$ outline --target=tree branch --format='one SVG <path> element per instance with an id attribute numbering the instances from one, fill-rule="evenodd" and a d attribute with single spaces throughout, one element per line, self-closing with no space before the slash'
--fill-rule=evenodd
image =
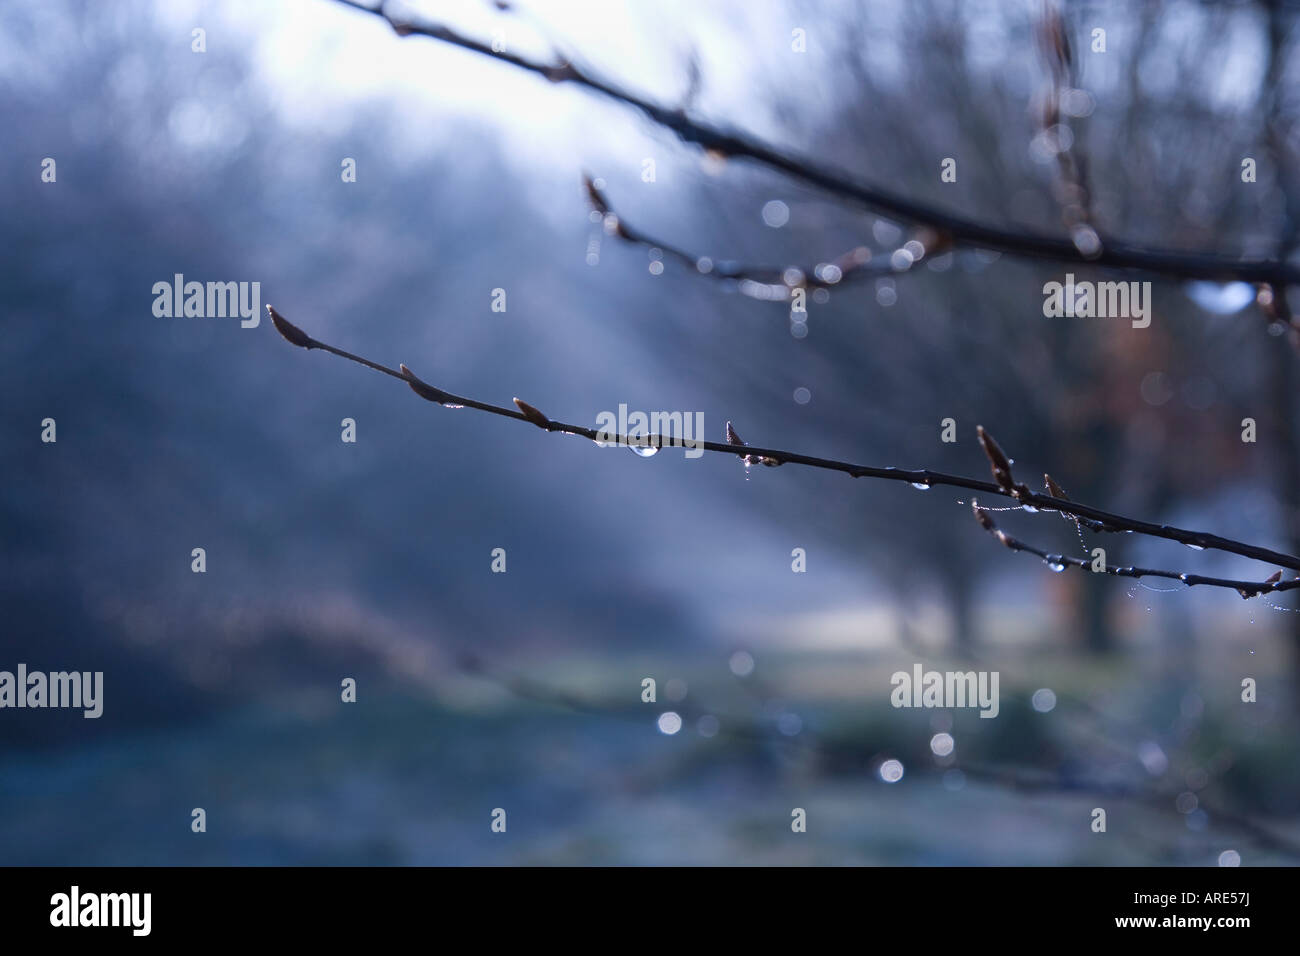
<path id="1" fill-rule="evenodd" d="M 924 228 L 915 231 L 905 242 L 890 253 L 875 255 L 865 246 L 854 247 L 835 259 L 812 267 L 789 266 L 785 267 L 743 265 L 732 261 L 694 254 L 656 238 L 634 227 L 615 211 L 598 182 L 584 173 L 583 180 L 592 209 L 603 218 L 605 231 L 620 240 L 661 252 L 707 278 L 739 282 L 738 291 L 753 298 L 782 301 L 790 298 L 795 289 L 829 289 L 868 279 L 899 275 L 910 271 L 926 257 L 941 254 L 951 248 L 951 237 Z"/>
<path id="2" fill-rule="evenodd" d="M 656 124 L 674 133 L 678 138 L 720 156 L 748 158 L 839 197 L 905 221 L 951 235 L 953 241 L 1028 258 L 1138 270 L 1184 279 L 1231 280 L 1278 284 L 1300 284 L 1300 268 L 1276 259 L 1239 260 L 1211 255 L 1141 248 L 1100 236 L 1100 249 L 1087 255 L 1070 239 L 989 226 L 853 180 L 842 172 L 787 153 L 745 134 L 691 119 L 682 111 L 654 102 L 572 62 L 545 63 L 507 51 L 496 51 L 488 44 L 466 36 L 441 23 L 407 21 L 389 13 L 386 1 L 376 8 L 354 0 L 336 0 L 345 5 L 385 19 L 400 36 L 421 35 L 485 56 L 558 83 L 569 82 L 636 109 Z"/>
<path id="3" fill-rule="evenodd" d="M 1156 577 L 1179 581 L 1188 586 L 1201 585 L 1233 589 L 1247 599 L 1266 593 L 1281 592 L 1300 588 L 1300 579 L 1282 582 L 1280 570 L 1265 580 L 1256 582 L 1221 578 L 1181 572 L 1128 566 L 1114 566 L 1102 563 L 1094 573 L 1104 573 L 1112 576 L 1130 578 Z M 989 515 L 988 510 L 972 500 L 972 509 L 979 524 L 1010 550 L 1034 554 L 1056 571 L 1071 566 L 1092 571 L 1093 561 L 1076 557 L 1052 553 L 1014 537 L 1001 530 Z"/>
<path id="4" fill-rule="evenodd" d="M 636 436 L 612 435 L 588 427 L 551 420 L 536 408 L 516 397 L 516 410 L 456 395 L 422 381 L 403 364 L 396 370 L 312 338 L 269 305 L 265 306 L 276 329 L 289 343 L 303 348 L 324 350 L 404 382 L 420 397 L 451 408 L 467 407 L 532 424 L 544 430 L 580 436 L 597 442 L 646 448 L 687 447 L 737 456 L 745 462 L 776 466 L 788 463 L 842 472 L 853 476 L 905 482 L 919 487 L 948 486 L 1009 498 L 1030 509 L 1060 512 L 1077 518 L 1093 530 L 1103 532 L 1131 532 L 1179 542 L 1200 549 L 1222 550 L 1300 572 L 1300 557 L 1205 532 L 1193 531 L 1122 516 L 1069 500 L 1054 482 L 1048 485 L 1061 494 L 1037 494 L 1011 477 L 1010 461 L 982 427 L 978 429 L 980 441 L 990 459 L 996 483 L 924 469 L 914 470 L 864 465 L 742 444 L 728 422 L 726 443 L 685 439 L 677 436 L 651 435 Z M 1187 583 L 1231 587 L 1236 590 L 1255 587 L 1252 582 L 1224 581 L 1194 576 Z M 1290 590 L 1297 582 L 1288 582 L 1266 590 Z"/>

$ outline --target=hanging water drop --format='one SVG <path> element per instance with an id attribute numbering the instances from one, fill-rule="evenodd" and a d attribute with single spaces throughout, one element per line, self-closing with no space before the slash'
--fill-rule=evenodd
<path id="1" fill-rule="evenodd" d="M 1203 551 L 1205 550 L 1204 546 L 1199 545 L 1190 543 L 1186 543 L 1186 546 L 1191 549 L 1197 551 Z"/>
<path id="2" fill-rule="evenodd" d="M 652 457 L 657 453 L 659 449 L 653 445 L 649 446 L 629 445 L 628 447 L 638 456 L 644 458 Z"/>
<path id="3" fill-rule="evenodd" d="M 931 486 L 930 484 L 923 482 L 912 482 L 911 487 L 917 490 L 922 491 L 930 490 Z"/>
<path id="4" fill-rule="evenodd" d="M 1065 570 L 1066 565 L 1062 557 L 1058 555 L 1049 555 L 1044 561 L 1052 572 L 1060 573 Z"/>

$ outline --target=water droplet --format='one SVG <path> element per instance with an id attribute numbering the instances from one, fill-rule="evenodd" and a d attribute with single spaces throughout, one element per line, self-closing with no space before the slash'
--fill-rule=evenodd
<path id="1" fill-rule="evenodd" d="M 778 728 L 779 732 L 786 736 L 797 736 L 800 732 L 802 728 L 802 719 L 796 714 L 787 712 L 782 714 L 778 719 Z"/>
<path id="2" fill-rule="evenodd" d="M 1149 774 L 1153 776 L 1161 776 L 1168 770 L 1169 764 L 1168 756 L 1160 746 L 1155 741 L 1145 741 L 1139 745 L 1137 753 L 1139 759 Z"/>
<path id="3" fill-rule="evenodd" d="M 765 224 L 772 228 L 780 228 L 788 222 L 790 213 L 787 204 L 779 200 L 773 200 L 766 203 L 762 209 L 762 218 Z"/>
<path id="4" fill-rule="evenodd" d="M 878 219 L 873 223 L 872 230 L 875 240 L 883 246 L 893 246 L 902 238 L 902 229 L 894 223 L 884 219 Z"/>
<path id="5" fill-rule="evenodd" d="M 1059 573 L 1065 571 L 1066 565 L 1060 556 L 1053 555 L 1045 559 L 1045 562 L 1053 572 Z"/>
<path id="6" fill-rule="evenodd" d="M 1028 513 L 1038 513 L 1040 509 L 1028 504 L 1024 504 L 1020 506 L 1022 510 Z"/>
<path id="7" fill-rule="evenodd" d="M 754 658 L 747 651 L 737 651 L 730 656 L 729 663 L 729 667 L 733 674 L 740 677 L 745 677 L 752 673 L 755 666 Z"/>
<path id="8" fill-rule="evenodd" d="M 891 255 L 890 260 L 891 268 L 895 271 L 901 272 L 906 271 L 911 268 L 915 261 L 915 257 L 907 249 L 901 248 L 895 250 Z"/>
<path id="9" fill-rule="evenodd" d="M 682 721 L 679 715 L 675 712 L 670 711 L 661 714 L 657 721 L 657 725 L 660 732 L 666 735 L 674 735 L 680 731 L 682 725 Z"/>
<path id="10" fill-rule="evenodd" d="M 1071 238 L 1076 247 L 1085 258 L 1092 259 L 1100 255 L 1103 250 L 1101 241 L 1096 231 L 1089 225 L 1082 223 L 1074 226 L 1071 230 Z"/>
<path id="11" fill-rule="evenodd" d="M 1085 117 L 1091 115 L 1095 107 L 1095 101 L 1092 95 L 1085 90 L 1072 88 L 1064 90 L 1061 96 L 1061 109 L 1067 115 L 1073 117 Z"/>
<path id="12" fill-rule="evenodd" d="M 819 265 L 815 268 L 814 273 L 818 279 L 829 284 L 834 284 L 839 282 L 842 278 L 843 273 L 839 266 L 832 264 L 824 263 Z"/>
<path id="13" fill-rule="evenodd" d="M 1207 281 L 1192 281 L 1184 284 L 1184 290 L 1190 299 L 1205 311 L 1223 315 L 1233 314 L 1242 310 L 1255 299 L 1255 290 L 1250 284 L 1243 282 L 1218 283 Z"/>
<path id="14" fill-rule="evenodd" d="M 931 486 L 930 484 L 922 482 L 912 482 L 911 487 L 917 490 L 924 491 L 930 490 Z"/>
<path id="15" fill-rule="evenodd" d="M 1196 544 L 1187 543 L 1186 546 L 1191 549 L 1197 551 L 1202 551 L 1206 549 L 1204 547 Z"/>
<path id="16" fill-rule="evenodd" d="M 658 447 L 653 445 L 647 446 L 628 444 L 627 446 L 635 454 L 640 457 L 645 458 L 653 457 L 658 451 Z M 628 440 L 643 440 L 651 437 L 641 433 L 627 435 Z"/>

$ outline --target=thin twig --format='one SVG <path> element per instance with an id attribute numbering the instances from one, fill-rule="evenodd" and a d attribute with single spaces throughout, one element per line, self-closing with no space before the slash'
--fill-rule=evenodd
<path id="1" fill-rule="evenodd" d="M 621 240 L 652 250 L 677 261 L 703 276 L 714 280 L 739 282 L 738 291 L 753 298 L 782 301 L 790 298 L 795 289 L 829 289 L 872 278 L 891 277 L 911 271 L 927 256 L 932 257 L 947 251 L 951 245 L 950 237 L 925 229 L 915 230 L 902 245 L 891 252 L 875 254 L 865 246 L 858 246 L 829 261 L 812 267 L 790 266 L 783 267 L 746 265 L 720 258 L 695 254 L 657 238 L 633 226 L 615 210 L 604 191 L 592 177 L 584 174 L 583 181 L 592 209 L 602 217 L 605 232 Z"/>
<path id="2" fill-rule="evenodd" d="M 921 487 L 948 486 L 1009 498 L 1022 506 L 1069 515 L 1088 523 L 1088 527 L 1101 532 L 1131 532 L 1176 541 L 1200 549 L 1222 550 L 1300 572 L 1300 557 L 1205 532 L 1193 531 L 1122 516 L 1052 495 L 1036 493 L 1011 478 L 1008 459 L 1002 468 L 990 448 L 1006 460 L 985 430 L 979 429 L 981 443 L 993 462 L 996 483 L 924 469 L 914 470 L 863 465 L 776 449 L 756 447 L 735 442 L 713 442 L 661 435 L 613 435 L 596 429 L 552 420 L 527 403 L 515 398 L 516 410 L 456 395 L 422 381 L 403 364 L 398 371 L 312 338 L 269 306 L 265 306 L 276 329 L 291 345 L 326 351 L 402 381 L 424 399 L 450 407 L 467 407 L 532 424 L 544 430 L 580 436 L 602 443 L 650 448 L 683 447 L 733 455 L 746 461 L 775 466 L 788 463 L 841 472 L 851 476 L 900 481 Z M 1214 585 L 1215 578 L 1194 582 L 1239 589 L 1243 582 Z"/>
<path id="3" fill-rule="evenodd" d="M 1132 578 L 1155 577 L 1179 581 L 1188 586 L 1200 585 L 1233 589 L 1247 599 L 1266 593 L 1281 592 L 1300 588 L 1300 578 L 1282 582 L 1280 571 L 1263 581 L 1247 581 L 1221 578 L 1181 572 L 1128 566 L 1113 566 L 1103 562 L 1093 570 L 1094 561 L 1051 552 L 1023 541 L 998 528 L 986 509 L 979 506 L 976 500 L 972 500 L 972 509 L 980 526 L 990 533 L 1001 543 L 1012 551 L 1035 554 L 1056 571 L 1070 566 L 1118 577 Z"/>
<path id="4" fill-rule="evenodd" d="M 1040 91 L 1037 120 L 1040 142 L 1055 154 L 1058 177 L 1057 188 L 1063 226 L 1070 232 L 1072 240 L 1086 258 L 1095 259 L 1103 246 L 1093 225 L 1086 159 L 1078 149 L 1071 130 L 1062 122 L 1063 98 L 1077 86 L 1077 61 L 1073 55 L 1063 14 L 1053 0 L 1044 0 L 1042 15 L 1035 25 L 1034 32 L 1048 75 L 1044 88 Z M 1064 130 L 1069 130 L 1070 140 L 1064 143 L 1061 137 Z"/>
<path id="5" fill-rule="evenodd" d="M 680 109 L 667 107 L 624 88 L 588 68 L 581 68 L 570 61 L 546 63 L 504 50 L 494 50 L 491 45 L 466 36 L 441 23 L 407 21 L 389 13 L 385 2 L 376 7 L 353 0 L 336 0 L 347 6 L 385 19 L 400 36 L 422 35 L 502 62 L 557 83 L 569 82 L 634 108 L 685 142 L 694 144 L 719 157 L 746 157 L 841 198 L 952 237 L 955 242 L 1029 258 L 1139 270 L 1185 279 L 1205 279 L 1300 284 L 1300 268 L 1275 259 L 1239 260 L 1210 255 L 1141 248 L 1102 237 L 1102 250 L 1095 256 L 1084 255 L 1072 240 L 985 225 L 851 179 L 845 174 L 784 152 L 745 134 L 691 119 Z"/>

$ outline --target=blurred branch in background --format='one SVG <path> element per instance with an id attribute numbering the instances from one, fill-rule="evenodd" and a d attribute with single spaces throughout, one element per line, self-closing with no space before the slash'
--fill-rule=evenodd
<path id="1" fill-rule="evenodd" d="M 738 290 L 749 297 L 767 301 L 783 301 L 791 298 L 797 289 L 827 289 L 869 279 L 908 273 L 926 257 L 944 253 L 951 248 L 950 236 L 919 229 L 890 253 L 876 256 L 865 246 L 857 246 L 832 261 L 809 267 L 792 266 L 780 267 L 745 265 L 714 257 L 695 254 L 653 237 L 632 226 L 613 209 L 600 181 L 584 174 L 583 181 L 595 219 L 601 222 L 606 233 L 619 239 L 671 257 L 699 274 L 716 280 L 736 282 Z"/>
<path id="2" fill-rule="evenodd" d="M 1135 803 L 1166 813 L 1175 804 L 1180 792 L 1150 783 L 1098 779 L 1096 774 L 1084 773 L 1081 768 L 1052 770 L 963 760 L 953 768 L 975 780 L 1003 790 L 1026 793 L 1076 794 Z M 754 712 L 737 713 L 702 702 L 690 707 L 680 703 L 674 706 L 684 723 L 708 715 L 718 720 L 719 733 L 733 740 L 756 744 L 771 744 L 799 749 L 817 757 L 830 767 L 868 765 L 890 750 L 886 744 L 837 733 L 818 731 L 804 724 L 798 737 L 783 736 L 763 718 L 760 698 Z M 479 656 L 469 652 L 459 655 L 454 664 L 460 674 L 496 685 L 518 699 L 591 716 L 642 722 L 646 719 L 639 706 L 622 706 L 605 700 L 583 697 L 531 679 L 497 673 Z M 1198 798 L 1199 809 L 1256 842 L 1261 847 L 1300 861 L 1300 843 L 1265 826 L 1249 815 Z M 1101 717 L 1080 701 L 1074 701 L 1088 719 Z M 1084 728 L 1086 721 L 1067 719 L 1075 731 Z M 1132 745 L 1119 745 L 1119 749 L 1132 758 L 1135 749 Z M 1102 736 L 1110 739 L 1115 727 Z"/>
<path id="3" fill-rule="evenodd" d="M 1040 93 L 1036 112 L 1038 119 L 1038 136 L 1045 141 L 1046 150 L 1055 156 L 1058 174 L 1056 189 L 1063 224 L 1081 254 L 1092 259 L 1103 245 L 1093 224 L 1086 160 L 1076 148 L 1077 140 L 1065 119 L 1074 111 L 1067 109 L 1079 86 L 1077 67 L 1062 12 L 1053 2 L 1045 0 L 1035 33 L 1041 56 L 1048 70 L 1049 79 Z"/>
<path id="4" fill-rule="evenodd" d="M 840 172 L 824 168 L 745 135 L 690 119 L 682 110 L 660 105 L 568 60 L 545 63 L 502 50 L 466 36 L 441 23 L 409 21 L 389 12 L 389 3 L 372 6 L 353 0 L 336 0 L 347 6 L 384 18 L 400 36 L 420 35 L 492 58 L 556 82 L 570 82 L 640 110 L 649 119 L 682 139 L 722 158 L 741 157 L 752 159 L 836 196 L 951 237 L 951 241 L 1025 257 L 1138 270 L 1185 279 L 1237 280 L 1278 285 L 1300 283 L 1300 268 L 1277 259 L 1243 260 L 1136 247 L 1098 236 L 1096 244 L 1054 237 L 988 226 L 852 180 Z"/>

